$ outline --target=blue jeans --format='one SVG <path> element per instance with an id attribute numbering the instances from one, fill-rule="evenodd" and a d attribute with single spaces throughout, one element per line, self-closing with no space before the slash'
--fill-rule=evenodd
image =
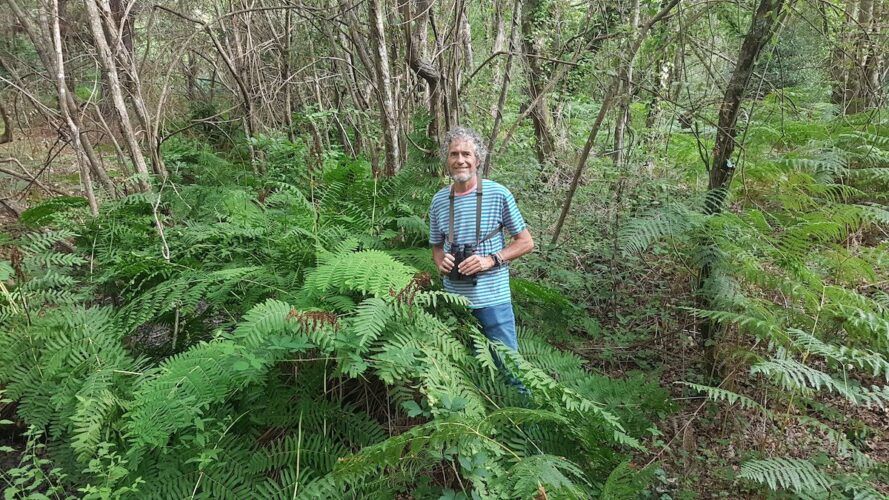
<path id="1" fill-rule="evenodd" d="M 481 325 L 484 334 L 491 342 L 500 342 L 514 351 L 518 351 L 518 343 L 515 322 L 515 318 L 512 303 L 506 303 L 498 305 L 470 310 Z M 527 395 L 529 392 L 519 379 L 507 371 L 499 355 L 492 349 L 491 353 L 497 366 L 504 372 L 510 384 L 517 388 L 521 394 Z"/>

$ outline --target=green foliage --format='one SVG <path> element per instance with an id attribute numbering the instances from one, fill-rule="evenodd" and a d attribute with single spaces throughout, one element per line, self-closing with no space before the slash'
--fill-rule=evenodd
<path id="1" fill-rule="evenodd" d="M 714 352 L 731 352 L 730 358 L 720 361 L 744 368 L 751 387 L 760 387 L 782 400 L 791 395 L 787 405 L 801 409 L 796 420 L 825 434 L 835 447 L 834 453 L 853 462 L 830 478 L 805 460 L 775 458 L 744 463 L 741 476 L 770 487 L 807 495 L 840 490 L 853 483 L 864 492 L 878 476 L 872 460 L 824 420 L 831 420 L 838 395 L 846 404 L 885 408 L 889 391 L 886 360 L 889 355 L 889 313 L 882 295 L 867 284 L 885 280 L 884 243 L 868 235 L 883 234 L 888 221 L 879 179 L 885 176 L 887 136 L 836 125 L 840 132 L 827 133 L 825 125 L 788 124 L 764 120 L 756 124 L 751 149 L 755 149 L 763 134 L 797 148 L 781 156 L 758 153 L 746 163 L 738 199 L 730 199 L 732 210 L 707 216 L 694 203 L 655 209 L 625 225 L 620 246 L 628 254 L 644 251 L 673 252 L 709 273 L 698 289 L 710 309 L 692 309 L 695 315 L 721 331 L 732 327 L 742 336 L 741 345 L 726 345 L 717 337 Z M 760 412 L 768 419 L 781 421 L 778 414 L 752 396 L 715 387 L 686 383 L 713 401 Z"/>
<path id="2" fill-rule="evenodd" d="M 447 464 L 462 477 L 468 493 L 483 498 L 530 496 L 542 490 L 556 497 L 587 498 L 602 487 L 600 483 L 652 427 L 645 413 L 663 408 L 666 393 L 641 379 L 622 381 L 588 373 L 578 357 L 556 350 L 532 332 L 524 331 L 522 353 L 500 352 L 533 394 L 529 401 L 512 388 L 493 359 L 494 350 L 465 312 L 465 299 L 437 290 L 428 273 L 428 250 L 412 247 L 428 239 L 423 218 L 433 186 L 423 198 L 413 196 L 419 177 L 409 171 L 393 179 L 374 179 L 367 163 L 326 152 L 323 166 L 305 169 L 302 147 L 262 137 L 253 146 L 266 152 L 268 177 L 258 185 L 248 175 L 218 176 L 212 170 L 239 168 L 186 141 L 167 145 L 168 165 L 181 183 L 173 193 L 132 195 L 103 205 L 100 217 L 80 225 L 72 219 L 54 222 L 65 229 L 30 234 L 18 241 L 26 279 L 8 290 L 4 321 L 9 333 L 0 338 L 0 383 L 18 403 L 20 419 L 47 433 L 49 456 L 68 485 L 93 498 L 200 498 L 389 496 L 414 486 L 415 478 Z M 520 293 L 542 305 L 570 302 L 547 288 L 520 281 Z M 154 218 L 162 222 L 170 258 L 162 258 Z M 74 253 L 56 251 L 59 240 L 74 242 Z M 380 424 L 397 421 L 399 432 Z M 620 481 L 633 482 L 628 470 Z"/>
<path id="3" fill-rule="evenodd" d="M 38 227 L 47 225 L 54 221 L 71 209 L 82 208 L 87 206 L 87 200 L 81 197 L 67 196 L 58 196 L 31 207 L 23 212 L 18 220 L 24 224 L 33 227 Z"/>
<path id="4" fill-rule="evenodd" d="M 739 477 L 768 485 L 772 490 L 785 489 L 800 494 L 810 494 L 822 492 L 829 489 L 833 482 L 830 478 L 818 470 L 810 461 L 792 458 L 777 458 L 766 460 L 754 460 L 746 462 L 742 465 Z"/>

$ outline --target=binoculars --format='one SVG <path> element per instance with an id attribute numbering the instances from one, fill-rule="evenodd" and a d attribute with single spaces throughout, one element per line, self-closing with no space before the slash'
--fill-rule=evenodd
<path id="1" fill-rule="evenodd" d="M 473 255 L 475 251 L 475 246 L 471 244 L 464 244 L 462 245 L 455 245 L 451 250 L 451 252 L 454 257 L 454 266 L 449 272 L 448 276 L 451 281 L 459 281 L 470 282 L 473 286 L 477 284 L 477 275 L 465 275 L 459 272 L 458 268 L 459 264 L 469 257 Z"/>

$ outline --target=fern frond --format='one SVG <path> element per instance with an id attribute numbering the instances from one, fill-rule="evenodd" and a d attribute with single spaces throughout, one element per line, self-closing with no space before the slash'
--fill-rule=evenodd
<path id="1" fill-rule="evenodd" d="M 638 253 L 643 251 L 655 242 L 667 237 L 686 233 L 692 229 L 697 227 L 704 221 L 703 216 L 689 210 L 681 205 L 671 205 L 646 216 L 633 219 L 621 228 L 619 238 L 622 251 L 626 254 Z"/>
<path id="2" fill-rule="evenodd" d="M 512 498 L 527 498 L 539 495 L 541 491 L 559 498 L 589 498 L 590 493 L 588 489 L 583 488 L 585 479 L 583 473 L 577 465 L 563 458 L 544 454 L 525 457 L 518 461 L 508 472 L 508 481 L 512 483 L 511 494 Z"/>
<path id="3" fill-rule="evenodd" d="M 783 489 L 802 494 L 808 494 L 822 492 L 830 489 L 833 484 L 833 480 L 821 472 L 808 460 L 792 458 L 777 458 L 764 460 L 753 460 L 742 463 L 739 477 L 763 484 L 775 491 Z"/>
<path id="4" fill-rule="evenodd" d="M 377 297 L 395 294 L 403 289 L 412 279 L 417 270 L 400 263 L 384 252 L 373 250 L 367 250 L 353 253 L 337 254 L 307 274 L 305 284 L 305 294 L 316 297 L 331 293 L 356 292 Z"/>
<path id="5" fill-rule="evenodd" d="M 844 365 L 855 366 L 866 371 L 873 377 L 882 377 L 889 383 L 889 362 L 879 353 L 868 350 L 861 350 L 845 346 L 837 346 L 824 342 L 807 332 L 793 328 L 787 330 L 793 335 L 795 343 L 807 352 L 818 355 L 828 360 Z"/>
<path id="6" fill-rule="evenodd" d="M 766 411 L 764 407 L 758 403 L 747 397 L 718 387 L 707 386 L 686 382 L 679 381 L 678 384 L 684 385 L 702 393 L 706 394 L 707 398 L 715 402 L 719 402 L 723 401 L 731 405 L 738 403 L 741 408 L 749 410 L 761 410 Z"/>

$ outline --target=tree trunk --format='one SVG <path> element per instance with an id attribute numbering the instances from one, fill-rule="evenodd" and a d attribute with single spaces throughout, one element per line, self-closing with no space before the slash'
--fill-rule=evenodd
<path id="1" fill-rule="evenodd" d="M 621 81 L 615 76 L 611 80 L 597 116 L 578 160 L 568 192 L 555 228 L 551 242 L 553 244 L 557 243 L 569 211 L 582 174 L 602 124 L 606 115 L 612 106 Z M 627 58 L 624 64 L 632 61 L 645 39 L 652 26 L 664 18 L 681 0 L 669 0 L 660 11 L 642 26 L 627 50 Z M 622 69 L 618 67 L 618 75 Z"/>
<path id="2" fill-rule="evenodd" d="M 468 4 L 464 2 L 463 7 L 462 20 L 460 30 L 460 38 L 462 45 L 465 67 L 470 69 L 474 68 L 474 64 L 471 29 L 469 19 Z"/>
<path id="3" fill-rule="evenodd" d="M 139 123 L 143 130 L 152 165 L 152 171 L 161 178 L 166 178 L 167 172 L 160 151 L 159 127 L 151 120 L 148 109 L 143 96 L 143 89 L 136 65 L 136 56 L 133 50 L 132 29 L 124 29 L 125 36 L 121 39 L 121 44 L 113 47 L 114 60 L 124 69 L 123 74 L 127 75 L 128 87 L 128 95 L 135 111 Z M 127 26 L 132 25 L 122 12 L 116 15 L 114 14 L 109 0 L 97 0 L 109 33 L 118 33 L 118 26 L 116 17 L 121 17 Z M 119 42 L 115 36 L 114 43 Z M 130 35 L 125 35 L 128 30 Z"/>
<path id="4" fill-rule="evenodd" d="M 736 125 L 740 106 L 754 69 L 755 61 L 775 31 L 778 17 L 783 7 L 783 0 L 760 0 L 749 30 L 742 45 L 734 71 L 726 89 L 720 109 L 716 140 L 709 169 L 708 200 L 706 208 L 708 214 L 720 213 L 733 168 L 729 161 L 736 145 L 735 138 L 737 134 Z"/>
<path id="5" fill-rule="evenodd" d="M 620 87 L 618 92 L 619 100 L 615 124 L 612 159 L 616 167 L 623 164 L 626 155 L 625 148 L 625 133 L 629 119 L 630 104 L 632 100 L 633 90 L 633 85 L 632 85 L 635 62 L 635 58 L 632 58 L 625 63 L 619 76 L 621 80 Z M 634 0 L 630 17 L 631 32 L 635 33 L 639 26 L 640 6 L 639 0 Z"/>
<path id="6" fill-rule="evenodd" d="M 543 94 L 544 80 L 543 70 L 540 57 L 542 53 L 541 47 L 544 42 L 540 32 L 543 28 L 539 21 L 550 17 L 548 12 L 540 12 L 549 9 L 549 5 L 538 0 L 525 0 L 522 10 L 522 44 L 526 65 L 528 69 L 528 83 L 529 97 L 532 104 L 531 116 L 535 133 L 535 151 L 540 166 L 553 161 L 555 154 L 555 139 L 552 131 L 553 121 L 546 98 Z"/>
<path id="7" fill-rule="evenodd" d="M 859 17 L 860 29 L 866 31 L 863 41 L 863 47 L 860 62 L 859 82 L 857 86 L 858 92 L 858 101 L 860 110 L 871 109 L 878 107 L 881 100 L 882 91 L 879 79 L 881 60 L 886 48 L 884 43 L 881 47 L 880 41 L 881 17 L 884 7 L 881 0 L 869 0 L 870 14 L 866 20 L 866 25 Z M 860 15 L 865 12 L 866 2 L 862 0 L 859 10 Z"/>
<path id="8" fill-rule="evenodd" d="M 405 37 L 407 44 L 407 55 L 409 67 L 427 83 L 429 92 L 428 110 L 430 118 L 430 124 L 427 130 L 427 136 L 433 143 L 437 142 L 442 133 L 440 129 L 441 79 L 441 72 L 423 55 L 426 51 L 422 35 L 426 29 L 428 18 L 429 0 L 406 0 L 401 5 L 403 22 L 405 27 Z M 412 10 L 412 4 L 415 4 L 416 8 Z M 413 26 L 411 20 L 415 21 Z"/>
<path id="9" fill-rule="evenodd" d="M 64 60 L 59 22 L 59 7 L 58 0 L 52 0 L 50 15 L 51 20 L 47 23 L 50 30 L 55 64 L 53 68 L 55 75 L 55 81 L 60 101 L 60 109 L 70 130 L 78 163 L 82 186 L 93 216 L 98 216 L 98 203 L 94 192 L 89 170 L 83 161 L 82 154 L 83 148 L 81 144 L 80 126 L 73 118 L 71 110 L 68 106 L 68 89 L 65 77 Z"/>
<path id="10" fill-rule="evenodd" d="M 12 130 L 13 126 L 12 122 L 8 115 L 6 110 L 1 101 L 0 104 L 0 121 L 2 121 L 4 127 L 3 129 L 3 133 L 0 137 L 0 144 L 12 142 L 13 138 L 13 134 Z"/>
<path id="11" fill-rule="evenodd" d="M 885 97 L 883 84 L 885 68 L 887 47 L 885 36 L 885 30 L 889 21 L 889 5 L 886 0 L 876 0 L 874 11 L 873 29 L 871 39 L 872 45 L 872 49 L 869 63 L 867 67 L 867 77 L 869 84 L 869 88 L 873 89 L 872 97 L 873 101 L 869 103 L 871 108 L 879 108 L 883 106 Z"/>
<path id="12" fill-rule="evenodd" d="M 376 78 L 385 152 L 385 174 L 391 176 L 396 174 L 399 168 L 399 136 L 397 128 L 397 119 L 393 98 L 388 51 L 385 36 L 385 27 L 380 0 L 368 0 L 368 13 L 371 29 L 371 39 L 374 46 L 374 55 L 376 66 Z"/>
<path id="13" fill-rule="evenodd" d="M 493 5 L 494 11 L 494 16 L 493 21 L 495 34 L 492 49 L 492 53 L 496 54 L 505 51 L 507 47 L 505 22 L 503 12 L 503 5 L 506 0 L 495 0 Z M 498 56 L 492 63 L 492 85 L 496 87 L 501 84 L 501 69 L 502 65 Z M 491 112 L 492 118 L 496 113 L 496 108 L 494 103 L 491 104 Z"/>
<path id="14" fill-rule="evenodd" d="M 726 88 L 719 114 L 716 140 L 709 167 L 709 178 L 708 191 L 705 201 L 705 213 L 711 215 L 721 213 L 734 169 L 730 159 L 735 148 L 737 132 L 736 126 L 741 103 L 753 72 L 755 63 L 762 50 L 775 32 L 783 6 L 783 0 L 760 0 L 749 29 L 741 47 L 733 74 Z M 708 363 L 713 367 L 714 354 L 715 350 L 712 342 L 717 332 L 717 324 L 708 319 L 703 321 L 701 328 L 702 339 L 706 348 Z M 699 290 L 705 290 L 712 273 L 712 263 L 705 263 L 700 271 Z M 705 291 L 701 297 L 702 309 L 710 309 L 716 297 L 708 296 Z"/>
<path id="15" fill-rule="evenodd" d="M 99 12 L 94 0 L 85 0 L 89 21 L 98 55 L 105 74 L 107 87 L 110 92 L 118 120 L 120 128 L 138 176 L 138 185 L 143 192 L 150 189 L 148 168 L 135 135 L 124 100 L 116 64 L 113 58 L 105 37 Z"/>
<path id="16" fill-rule="evenodd" d="M 128 15 L 126 4 L 121 0 L 107 0 L 108 4 L 108 10 L 105 14 L 106 16 L 110 13 L 108 20 L 113 20 L 113 23 L 107 23 L 107 32 L 110 36 L 108 38 L 108 44 L 112 49 L 116 58 L 118 43 L 129 54 L 133 54 L 134 42 L 134 38 L 132 24 Z M 120 77 L 122 86 L 131 95 L 134 91 L 132 80 L 127 72 L 121 72 Z"/>
<path id="17" fill-rule="evenodd" d="M 292 44 L 292 12 L 289 8 L 285 15 L 285 29 L 284 40 L 279 46 L 279 53 L 281 60 L 281 77 L 284 88 L 284 121 L 287 132 L 287 137 L 290 142 L 295 142 L 296 139 L 293 120 L 292 95 L 292 89 L 291 85 L 288 81 L 291 71 L 290 63 L 291 61 L 291 56 L 290 52 Z"/>
<path id="18" fill-rule="evenodd" d="M 857 29 L 856 22 L 858 4 L 856 0 L 847 0 L 845 3 L 843 21 L 834 44 L 834 48 L 830 61 L 829 72 L 833 81 L 831 100 L 834 104 L 838 105 L 844 114 L 854 94 L 853 83 L 853 58 L 849 56 L 854 52 L 853 45 L 854 41 L 853 35 Z"/>
<path id="19" fill-rule="evenodd" d="M 510 45 L 504 69 L 500 94 L 498 100 L 494 122 L 487 146 L 488 154 L 484 160 L 483 175 L 485 178 L 489 175 L 491 168 L 491 159 L 493 147 L 498 134 L 500 125 L 502 121 L 502 112 L 505 102 L 510 81 L 509 74 L 519 31 L 518 27 L 521 5 L 521 0 L 515 0 L 513 7 L 513 15 L 510 32 Z"/>

